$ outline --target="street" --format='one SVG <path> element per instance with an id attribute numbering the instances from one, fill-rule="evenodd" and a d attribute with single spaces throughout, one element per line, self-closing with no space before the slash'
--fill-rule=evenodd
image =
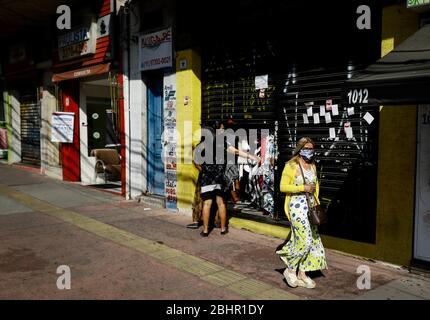
<path id="1" fill-rule="evenodd" d="M 285 241 L 233 228 L 223 237 L 218 229 L 214 229 L 206 239 L 199 235 L 200 230 L 186 229 L 186 224 L 190 223 L 191 217 L 164 209 L 149 208 L 145 205 L 136 201 L 127 201 L 118 196 L 74 183 L 58 181 L 39 174 L 35 170 L 0 164 L 0 299 L 121 299 L 188 300 L 230 300 L 249 299 L 253 300 L 342 299 L 430 299 L 430 278 L 397 267 L 344 254 L 326 248 L 328 267 L 320 276 L 314 278 L 317 284 L 316 289 L 288 288 L 282 274 L 285 266 L 275 253 L 276 248 Z M 359 288 L 360 266 L 367 266 L 370 271 L 370 289 Z"/>

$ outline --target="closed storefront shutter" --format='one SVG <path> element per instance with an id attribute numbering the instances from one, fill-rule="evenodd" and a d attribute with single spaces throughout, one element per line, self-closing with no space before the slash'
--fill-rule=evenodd
<path id="1" fill-rule="evenodd" d="M 280 177 L 286 161 L 290 159 L 293 150 L 301 137 L 307 136 L 315 140 L 320 183 L 320 200 L 329 205 L 329 223 L 321 228 L 321 233 L 337 237 L 370 243 L 375 243 L 376 223 L 376 205 L 379 106 L 358 105 L 351 109 L 346 109 L 342 102 L 342 90 L 346 81 L 380 55 L 380 31 L 381 11 L 377 4 L 372 5 L 372 30 L 361 32 L 352 21 L 357 8 L 356 2 L 344 2 L 336 8 L 346 13 L 341 16 L 334 13 L 333 7 L 321 2 L 310 7 L 306 4 L 274 3 L 265 10 L 252 5 L 252 1 L 238 4 L 235 14 L 223 16 L 226 23 L 218 24 L 209 20 L 203 22 L 206 27 L 203 32 L 195 34 L 196 39 L 202 39 L 202 125 L 210 124 L 215 120 L 227 121 L 233 119 L 237 127 L 248 129 L 268 129 L 274 137 L 277 153 L 275 165 L 274 194 L 275 211 L 271 219 L 260 219 L 257 215 L 248 217 L 270 223 L 283 223 L 287 220 L 284 211 L 284 195 L 279 192 Z M 255 77 L 267 75 L 267 87 L 263 92 L 255 88 Z M 338 33 L 339 29 L 347 30 L 351 36 L 346 40 Z"/>
<path id="2" fill-rule="evenodd" d="M 283 77 L 283 91 L 279 99 L 279 120 L 278 145 L 280 152 L 278 164 L 280 174 L 284 163 L 290 158 L 298 140 L 302 137 L 310 137 L 316 144 L 316 151 L 317 165 L 320 183 L 320 199 L 328 208 L 330 223 L 322 227 L 322 231 L 327 234 L 360 241 L 375 242 L 377 161 L 379 110 L 378 106 L 359 105 L 354 108 L 348 108 L 340 103 L 343 83 L 353 74 L 354 65 L 342 69 L 338 68 L 327 68 L 314 70 L 292 71 Z M 277 202 L 282 202 L 280 197 Z"/>
<path id="3" fill-rule="evenodd" d="M 259 91 L 255 90 L 255 75 L 239 75 L 238 78 L 223 79 L 222 76 L 218 77 L 214 76 L 206 81 L 203 86 L 203 101 L 202 120 L 206 123 L 217 120 L 220 121 L 227 121 L 231 118 L 240 126 L 246 128 L 272 127 L 276 114 L 276 110 L 274 90 L 272 83 L 272 79 L 269 79 L 269 88 L 265 90 L 264 96 L 260 96 Z"/>
<path id="4" fill-rule="evenodd" d="M 202 93 L 202 126 L 210 125 L 217 121 L 221 121 L 237 133 L 236 147 L 246 152 L 257 155 L 263 159 L 269 156 L 270 137 L 274 137 L 277 118 L 276 91 L 276 79 L 270 69 L 272 62 L 267 50 L 249 46 L 244 50 L 237 50 L 233 48 L 229 48 L 224 51 L 211 51 L 207 50 L 203 56 Z M 265 173 L 256 163 L 239 158 L 240 190 L 237 195 L 240 200 L 234 211 L 236 215 L 273 223 L 276 213 L 273 209 L 274 190 L 269 190 L 268 184 L 264 180 L 270 172 L 274 177 L 274 168 L 266 168 Z M 264 89 L 256 90 L 256 76 L 262 76 Z M 246 131 L 248 147 L 239 136 L 239 132 Z"/>
<path id="5" fill-rule="evenodd" d="M 40 103 L 35 95 L 31 95 L 27 96 L 23 96 L 20 98 L 21 102 L 21 106 L 20 110 L 21 114 L 21 154 L 22 162 L 36 165 L 40 165 L 40 131 L 41 127 L 40 116 Z"/>
<path id="6" fill-rule="evenodd" d="M 320 198 L 324 204 L 329 206 L 330 223 L 322 227 L 322 233 L 371 243 L 375 240 L 377 161 L 379 110 L 378 106 L 360 105 L 349 109 L 341 103 L 342 86 L 361 66 L 345 64 L 341 67 L 295 70 L 280 74 L 272 73 L 268 74 L 268 87 L 265 91 L 264 95 L 260 96 L 260 91 L 255 89 L 255 77 L 258 73 L 227 73 L 228 66 L 222 64 L 205 70 L 202 95 L 203 99 L 202 120 L 203 125 L 219 120 L 226 122 L 231 118 L 236 122 L 236 128 L 254 129 L 267 129 L 275 135 L 278 152 L 275 177 L 275 222 L 285 220 L 283 209 L 284 196 L 279 192 L 280 178 L 285 162 L 289 160 L 298 140 L 306 136 L 311 138 L 316 142 L 318 171 L 321 186 Z"/>

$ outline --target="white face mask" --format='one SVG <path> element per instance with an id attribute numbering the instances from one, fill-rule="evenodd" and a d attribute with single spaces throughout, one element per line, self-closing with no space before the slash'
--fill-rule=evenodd
<path id="1" fill-rule="evenodd" d="M 313 160 L 314 156 L 315 155 L 314 150 L 302 149 L 299 154 L 306 162 L 311 162 Z"/>

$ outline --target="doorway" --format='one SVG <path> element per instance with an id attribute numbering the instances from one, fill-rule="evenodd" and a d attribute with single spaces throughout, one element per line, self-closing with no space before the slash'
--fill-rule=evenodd
<path id="1" fill-rule="evenodd" d="M 165 180 L 164 165 L 162 159 L 163 146 L 162 143 L 162 135 L 164 123 L 163 122 L 163 103 L 162 99 L 163 95 L 163 78 L 161 75 L 157 76 L 154 75 L 148 79 L 147 83 L 148 111 L 148 122 L 147 126 L 148 130 L 148 163 L 147 167 L 148 173 L 148 192 L 157 195 L 164 195 L 164 186 Z"/>
<path id="2" fill-rule="evenodd" d="M 88 80 L 85 82 L 81 82 L 80 107 L 80 148 L 81 170 L 81 182 L 86 185 L 94 185 L 113 192 L 120 193 L 121 187 L 121 175 L 119 172 L 114 174 L 109 171 L 99 170 L 95 171 L 97 159 L 103 162 L 117 160 L 120 152 L 120 147 L 117 120 L 117 112 L 113 106 L 109 83 L 107 78 L 103 78 L 96 80 Z M 118 156 L 110 155 L 103 150 L 104 158 L 98 158 L 91 152 L 96 149 L 116 149 Z M 103 165 L 112 165 L 114 164 L 110 162 Z M 98 155 L 102 155 L 99 151 Z M 118 166 L 117 161 L 115 165 Z"/>
<path id="3" fill-rule="evenodd" d="M 430 262 L 430 105 L 419 105 L 418 109 L 417 154 L 416 188 L 415 230 L 414 253 L 414 258 L 423 261 Z"/>

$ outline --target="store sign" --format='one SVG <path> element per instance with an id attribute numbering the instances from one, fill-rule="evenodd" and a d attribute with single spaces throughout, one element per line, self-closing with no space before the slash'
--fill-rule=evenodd
<path id="1" fill-rule="evenodd" d="M 430 0 L 408 0 L 407 3 L 407 8 L 413 8 L 422 6 L 426 5 L 430 5 Z"/>
<path id="2" fill-rule="evenodd" d="M 97 25 L 96 23 L 91 23 L 91 27 L 80 27 L 70 32 L 64 34 L 58 37 L 58 49 L 59 57 L 60 61 L 71 59 L 95 53 L 96 45 L 96 38 L 95 34 Z"/>
<path id="3" fill-rule="evenodd" d="M 111 64 L 107 63 L 108 64 L 99 64 L 89 67 L 65 72 L 61 73 L 54 74 L 52 78 L 52 82 L 55 82 L 67 80 L 79 78 L 86 77 L 98 74 L 103 74 L 109 72 Z"/>
<path id="4" fill-rule="evenodd" d="M 140 59 L 139 63 L 141 71 L 151 70 L 163 68 L 172 66 L 172 37 L 171 28 L 163 30 L 154 33 L 143 35 L 139 38 L 140 50 Z"/>
<path id="5" fill-rule="evenodd" d="M 68 112 L 54 112 L 52 115 L 52 119 L 51 140 L 52 142 L 73 143 L 74 118 L 74 113 Z"/>

